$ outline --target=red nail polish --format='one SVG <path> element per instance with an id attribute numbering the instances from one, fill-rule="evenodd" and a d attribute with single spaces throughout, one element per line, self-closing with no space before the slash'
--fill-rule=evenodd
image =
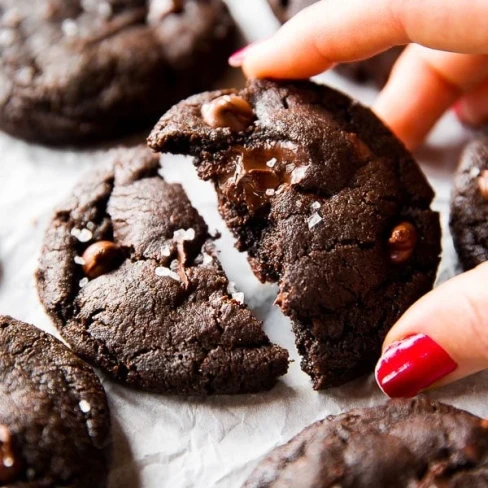
<path id="1" fill-rule="evenodd" d="M 391 398 L 404 397 L 413 397 L 421 391 L 446 376 L 457 368 L 457 364 L 442 347 L 425 334 L 415 334 L 392 344 L 385 351 L 376 368 L 376 379 L 383 392 Z"/>
<path id="2" fill-rule="evenodd" d="M 455 114 L 457 118 L 460 122 L 465 122 L 464 119 L 464 113 L 462 105 L 463 104 L 459 101 L 452 106 L 452 109 Z"/>
<path id="3" fill-rule="evenodd" d="M 229 58 L 228 61 L 229 65 L 233 67 L 241 67 L 243 63 L 246 53 L 253 44 L 250 44 L 232 54 Z"/>

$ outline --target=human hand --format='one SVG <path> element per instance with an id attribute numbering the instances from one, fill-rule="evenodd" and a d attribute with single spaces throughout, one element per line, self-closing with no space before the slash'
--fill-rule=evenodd
<path id="1" fill-rule="evenodd" d="M 230 58 L 231 66 L 241 66 L 248 77 L 291 78 L 308 78 L 340 63 L 364 59 L 396 45 L 412 43 L 403 53 L 394 68 L 389 81 L 378 98 L 374 110 L 411 150 L 419 145 L 442 114 L 457 101 L 456 111 L 460 119 L 475 126 L 488 120 L 488 30 L 486 26 L 488 7 L 486 0 L 473 0 L 461 4 L 458 0 L 356 0 L 339 1 L 323 0 L 301 12 L 286 24 L 270 39 L 250 46 Z"/>
<path id="2" fill-rule="evenodd" d="M 271 39 L 251 46 L 230 58 L 231 65 L 241 66 L 248 77 L 293 78 L 307 78 L 339 63 L 363 59 L 396 45 L 411 43 L 397 63 L 374 108 L 380 117 L 411 149 L 419 145 L 440 116 L 457 100 L 457 114 L 465 123 L 478 124 L 488 120 L 488 30 L 486 26 L 488 7 L 486 0 L 473 0 L 462 4 L 457 0 L 358 0 L 337 1 L 323 0 L 302 12 L 290 21 Z M 412 396 L 424 389 L 453 381 L 488 368 L 488 262 L 441 285 L 412 306 L 393 327 L 384 342 L 383 355 L 376 368 L 377 381 L 385 393 L 393 397 Z"/>

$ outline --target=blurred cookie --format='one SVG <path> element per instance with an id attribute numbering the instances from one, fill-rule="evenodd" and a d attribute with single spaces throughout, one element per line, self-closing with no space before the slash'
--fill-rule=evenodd
<path id="1" fill-rule="evenodd" d="M 488 260 L 488 136 L 484 135 L 468 144 L 463 153 L 454 180 L 451 203 L 450 225 L 455 247 L 458 253 L 460 261 L 464 269 L 468 270 Z"/>
<path id="2" fill-rule="evenodd" d="M 110 418 L 104 390 L 92 369 L 55 338 L 31 326 L 7 316 L 0 316 L 0 486 L 19 487 L 52 487 L 101 488 L 106 486 L 107 470 L 105 449 L 110 439 Z"/>
<path id="3" fill-rule="evenodd" d="M 225 68 L 228 55 L 233 49 L 235 26 L 222 0 L 27 0 L 0 0 L 0 129 L 18 137 L 47 144 L 78 144 L 96 141 L 128 133 L 154 123 L 161 112 L 188 95 L 209 87 Z"/>
<path id="4" fill-rule="evenodd" d="M 282 488 L 296 486 L 303 488 L 411 488 L 415 487 L 476 488 L 488 486 L 488 422 L 466 412 L 447 405 L 421 398 L 410 400 L 396 400 L 379 407 L 352 410 L 342 415 L 332 416 L 311 425 L 286 444 L 273 450 L 258 466 L 245 484 L 243 488 Z"/>
<path id="5" fill-rule="evenodd" d="M 159 158 L 146 147 L 116 150 L 109 155 L 105 166 L 87 177 L 75 189 L 71 197 L 57 209 L 45 237 L 37 278 L 41 300 L 60 332 L 76 353 L 120 381 L 145 390 L 176 394 L 246 393 L 267 390 L 288 370 L 288 353 L 270 342 L 262 329 L 262 322 L 255 318 L 243 303 L 244 298 L 227 279 L 217 259 L 204 221 L 192 206 L 180 185 L 166 183 L 159 174 Z"/>
<path id="6" fill-rule="evenodd" d="M 371 111 L 335 90 L 309 82 L 250 81 L 245 89 L 209 92 L 194 96 L 172 108 L 159 122 L 148 140 L 154 150 L 192 155 L 200 177 L 213 181 L 218 194 L 220 211 L 236 237 L 238 250 L 247 251 L 252 269 L 260 281 L 279 282 L 278 305 L 293 320 L 298 350 L 302 356 L 302 367 L 311 377 L 316 389 L 338 385 L 372 371 L 386 333 L 408 307 L 432 287 L 439 261 L 440 245 L 439 216 L 429 208 L 434 194 L 419 167 L 402 145 Z"/>

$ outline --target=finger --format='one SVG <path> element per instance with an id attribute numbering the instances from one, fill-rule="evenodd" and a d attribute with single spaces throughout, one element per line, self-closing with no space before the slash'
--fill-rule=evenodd
<path id="1" fill-rule="evenodd" d="M 484 0 L 472 0 L 459 9 L 459 0 L 369 0 L 355 0 L 341 1 L 323 0 L 301 12 L 287 23 L 270 39 L 255 46 L 240 54 L 235 65 L 242 65 L 247 77 L 293 78 L 307 78 L 329 68 L 335 63 L 365 59 L 392 46 L 414 42 L 435 49 L 465 53 L 486 53 L 488 44 L 488 30 L 485 25 L 488 12 L 488 3 Z"/>
<path id="2" fill-rule="evenodd" d="M 375 104 L 374 109 L 377 114 L 410 149 L 415 148 L 425 137 L 445 111 L 463 94 L 470 92 L 477 87 L 488 78 L 488 55 L 475 55 L 459 54 L 437 51 L 411 44 L 402 54 L 395 65 L 388 81 Z"/>
<path id="3" fill-rule="evenodd" d="M 463 96 L 457 103 L 455 107 L 455 112 L 459 120 L 464 123 L 473 127 L 479 127 L 488 122 L 488 80 L 485 80 L 480 86 Z"/>
<path id="4" fill-rule="evenodd" d="M 445 283 L 428 294 L 410 308 L 390 331 L 383 345 L 383 354 L 377 365 L 376 378 L 383 391 L 390 397 L 410 397 L 429 387 L 451 382 L 482 370 L 488 368 L 488 262 Z"/>

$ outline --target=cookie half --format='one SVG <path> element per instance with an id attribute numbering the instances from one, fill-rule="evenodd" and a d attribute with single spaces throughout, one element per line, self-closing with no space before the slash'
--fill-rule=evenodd
<path id="1" fill-rule="evenodd" d="M 434 194 L 418 166 L 403 146 L 372 112 L 335 90 L 309 82 L 251 81 L 245 89 L 203 93 L 180 103 L 163 116 L 148 139 L 151 147 L 158 151 L 193 155 L 200 177 L 214 183 L 219 199 L 220 212 L 237 239 L 237 249 L 247 251 L 253 272 L 262 282 L 279 282 L 278 302 L 284 313 L 293 319 L 298 349 L 303 358 L 302 367 L 311 376 L 316 389 L 338 385 L 371 371 L 378 357 L 385 334 L 407 308 L 432 287 L 439 261 L 440 245 L 439 216 L 429 208 Z"/>
<path id="2" fill-rule="evenodd" d="M 272 451 L 259 465 L 245 484 L 244 488 L 281 488 L 297 486 L 304 488 L 392 488 L 421 488 L 434 487 L 457 488 L 478 488 L 488 486 L 488 422 L 466 412 L 447 405 L 422 398 L 411 400 L 394 400 L 381 407 L 354 410 L 338 416 L 331 416 L 308 427 L 286 444 Z"/>
<path id="3" fill-rule="evenodd" d="M 101 488 L 106 486 L 107 469 L 105 448 L 110 440 L 110 417 L 104 390 L 93 370 L 56 339 L 32 326 L 18 321 L 8 316 L 0 316 L 0 486 L 19 487 L 52 487 Z"/>
<path id="4" fill-rule="evenodd" d="M 343 63 L 336 66 L 335 70 L 350 79 L 359 83 L 372 83 L 379 88 L 383 87 L 386 83 L 389 77 L 394 64 L 402 52 L 404 48 L 403 46 L 397 46 L 365 60 L 348 63 Z M 267 0 L 277 18 L 284 23 L 303 9 L 310 6 L 319 0 Z"/>
<path id="5" fill-rule="evenodd" d="M 229 283 L 217 259 L 204 221 L 192 206 L 180 185 L 166 183 L 159 174 L 159 158 L 146 148 L 116 150 L 109 157 L 106 166 L 81 182 L 67 201 L 58 208 L 47 231 L 37 273 L 38 289 L 42 302 L 61 333 L 76 353 L 94 365 L 102 368 L 119 381 L 149 391 L 178 394 L 245 393 L 270 389 L 288 369 L 288 354 L 284 349 L 271 344 L 262 329 L 262 323 L 242 304 L 243 298 Z"/>
<path id="6" fill-rule="evenodd" d="M 464 270 L 468 270 L 488 260 L 488 136 L 481 136 L 468 144 L 463 153 L 454 180 L 451 203 L 450 227 L 452 232 L 454 243 Z"/>
<path id="7" fill-rule="evenodd" d="M 153 124 L 161 112 L 183 98 L 210 86 L 227 66 L 227 56 L 233 51 L 236 28 L 224 3 L 219 0 L 40 0 L 0 0 L 0 129 L 18 137 L 49 144 L 82 144 L 121 135 Z"/>

